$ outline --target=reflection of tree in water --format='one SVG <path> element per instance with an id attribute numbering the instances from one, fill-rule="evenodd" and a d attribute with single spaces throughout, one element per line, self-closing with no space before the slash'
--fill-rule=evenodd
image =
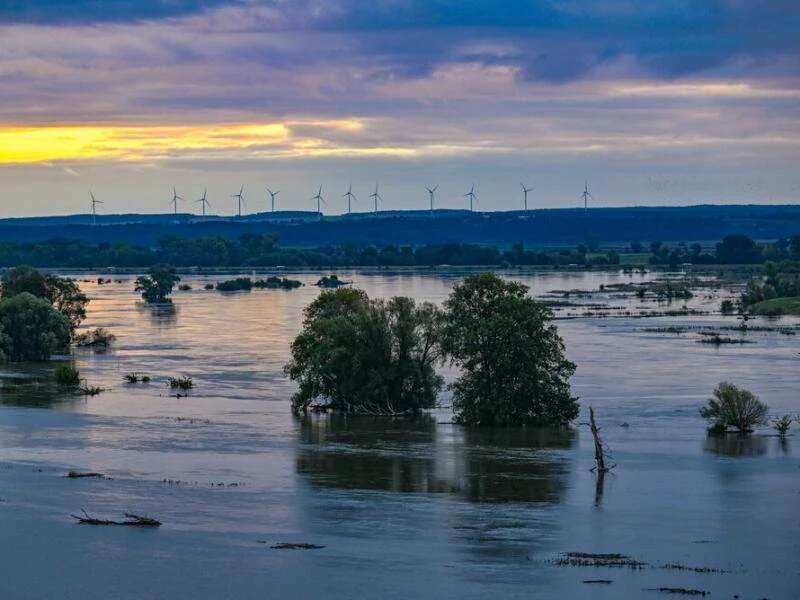
<path id="1" fill-rule="evenodd" d="M 552 503 L 560 501 L 565 487 L 564 482 L 568 470 L 564 458 L 559 458 L 556 451 L 570 448 L 575 440 L 575 432 L 571 430 L 542 430 L 513 428 L 508 429 L 467 430 L 465 434 L 464 453 L 466 466 L 461 494 L 471 500 L 494 502 L 514 501 L 521 502 L 545 502 Z"/>
<path id="2" fill-rule="evenodd" d="M 61 402 L 75 402 L 81 400 L 72 390 L 64 389 L 55 382 L 53 371 L 54 367 L 48 368 L 27 369 L 21 367 L 19 372 L 5 372 L 0 375 L 0 404 L 23 407 L 45 408 Z"/>
<path id="3" fill-rule="evenodd" d="M 719 436 L 710 436 L 705 440 L 704 449 L 709 452 L 726 456 L 733 457 L 761 456 L 767 454 L 769 445 L 768 437 L 756 435 L 749 435 L 730 434 Z"/>
<path id="4" fill-rule="evenodd" d="M 141 303 L 144 309 L 149 311 L 152 323 L 158 327 L 169 327 L 174 325 L 177 320 L 177 307 L 172 303 L 161 303 L 151 304 Z"/>
<path id="5" fill-rule="evenodd" d="M 439 429 L 433 419 L 396 420 L 334 416 L 312 416 L 304 419 L 301 426 L 302 445 L 298 452 L 297 471 L 319 487 L 425 493 L 444 493 L 479 502 L 558 502 L 563 494 L 567 470 L 566 459 L 557 451 L 570 448 L 576 439 L 574 431 L 543 431 L 527 429 L 504 429 L 470 430 L 448 426 L 446 433 Z"/>

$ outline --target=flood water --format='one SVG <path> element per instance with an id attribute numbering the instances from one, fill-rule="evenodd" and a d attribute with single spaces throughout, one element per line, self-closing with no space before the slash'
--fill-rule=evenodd
<path id="1" fill-rule="evenodd" d="M 713 347 L 690 334 L 674 335 L 644 331 L 665 326 L 738 325 L 736 317 L 581 318 L 558 321 L 569 358 L 579 365 L 572 382 L 583 409 L 572 431 L 472 430 L 453 425 L 447 407 L 416 421 L 316 416 L 293 418 L 289 408 L 294 385 L 283 376 L 289 344 L 300 328 L 303 308 L 320 293 L 316 287 L 227 294 L 202 290 L 203 284 L 226 277 L 186 277 L 193 291 L 175 293 L 172 311 L 141 305 L 130 277 L 112 284 L 80 283 L 92 299 L 85 326 L 109 328 L 118 338 L 110 352 L 75 351 L 75 364 L 89 384 L 107 389 L 93 398 L 65 396 L 47 382 L 53 365 L 7 368 L 0 375 L 0 593 L 1 599 L 278 598 L 658 598 L 660 588 L 696 589 L 718 598 L 800 598 L 800 437 L 778 438 L 766 427 L 748 439 L 709 440 L 698 411 L 719 381 L 727 379 L 758 394 L 775 415 L 800 412 L 800 336 L 768 331 L 747 333 L 750 344 Z M 342 273 L 375 298 L 400 294 L 441 303 L 458 275 Z M 651 274 L 515 274 L 537 294 L 646 280 Z M 592 404 L 617 467 L 599 484 L 593 472 L 593 445 L 585 420 Z M 127 512 L 158 517 L 164 524 L 156 530 L 78 525 L 70 516 L 84 509 L 94 516 L 114 519 Z M 620 553 L 647 564 L 643 568 L 563 566 L 557 562 L 566 552 Z M 164 385 L 169 376 L 192 376 L 196 388 L 179 399 Z M 152 376 L 150 384 L 124 385 L 123 374 L 134 371 Z M 110 479 L 66 479 L 70 469 L 101 472 Z M 271 549 L 282 542 L 325 546 L 314 550 Z M 689 306 L 711 310 L 720 300 L 698 296 Z M 319 274 L 296 276 L 311 285 Z M 798 320 L 782 319 L 780 325 L 796 327 Z"/>

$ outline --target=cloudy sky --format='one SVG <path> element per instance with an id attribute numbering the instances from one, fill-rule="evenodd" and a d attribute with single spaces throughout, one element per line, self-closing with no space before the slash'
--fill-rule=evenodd
<path id="1" fill-rule="evenodd" d="M 237 208 L 232 195 L 244 185 L 245 213 L 267 210 L 267 187 L 282 190 L 277 199 L 279 209 L 314 210 L 313 196 L 321 184 L 331 214 L 347 209 L 343 195 L 352 181 L 356 210 L 367 210 L 377 183 L 386 209 L 425 208 L 429 199 L 423 186 L 439 185 L 435 202 L 442 208 L 467 207 L 464 195 L 473 183 L 481 211 L 522 208 L 521 182 L 535 189 L 528 195 L 531 207 L 575 207 L 587 180 L 597 206 L 800 202 L 800 1 L 789 0 L 0 0 L 0 216 L 87 212 L 90 188 L 103 203 L 101 212 L 168 212 L 174 186 L 184 199 L 178 210 L 196 212 L 205 187 L 214 213 L 231 215 Z"/>

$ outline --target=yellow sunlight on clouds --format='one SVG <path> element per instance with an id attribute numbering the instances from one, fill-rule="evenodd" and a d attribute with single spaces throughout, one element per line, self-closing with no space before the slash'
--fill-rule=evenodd
<path id="1" fill-rule="evenodd" d="M 64 160 L 91 160 L 95 159 L 144 160 L 189 154 L 196 156 L 211 153 L 240 150 L 257 155 L 272 153 L 279 155 L 313 155 L 318 151 L 328 154 L 335 148 L 347 149 L 328 137 L 346 136 L 362 130 L 363 126 L 359 121 L 342 119 L 322 121 L 292 121 L 284 123 L 192 125 L 163 126 L 68 125 L 58 126 L 0 127 L 0 163 L 37 163 Z M 293 126 L 314 132 L 314 137 L 307 135 L 293 136 Z M 326 140 L 326 144 L 320 144 L 318 139 Z"/>

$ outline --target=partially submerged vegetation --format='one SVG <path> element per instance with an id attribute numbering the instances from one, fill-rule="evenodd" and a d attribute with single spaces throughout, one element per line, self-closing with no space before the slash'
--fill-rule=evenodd
<path id="1" fill-rule="evenodd" d="M 254 281 L 248 277 L 240 277 L 230 280 L 221 281 L 216 284 L 216 289 L 223 292 L 242 291 L 249 291 L 253 288 L 262 289 L 283 289 L 290 290 L 303 286 L 300 281 L 275 276 L 271 276 L 266 279 L 262 279 Z"/>
<path id="2" fill-rule="evenodd" d="M 294 412 L 303 412 L 313 407 L 311 402 L 322 400 L 326 409 L 365 414 L 414 414 L 435 405 L 436 396 L 444 381 L 435 371 L 435 364 L 440 360 L 439 339 L 441 312 L 429 302 L 418 305 L 409 298 L 397 297 L 388 301 L 370 300 L 364 292 L 349 287 L 323 293 L 305 309 L 303 328 L 291 345 L 292 360 L 285 368 L 285 373 L 299 384 L 298 392 L 291 398 Z"/>
<path id="3" fill-rule="evenodd" d="M 93 330 L 75 335 L 74 342 L 77 347 L 90 347 L 102 350 L 106 349 L 116 340 L 116 336 L 104 328 L 96 328 Z"/>
<path id="4" fill-rule="evenodd" d="M 349 288 L 322 293 L 306 310 L 303 329 L 291 345 L 292 360 L 284 370 L 300 386 L 292 401 L 296 412 L 315 408 L 312 402 L 320 398 L 325 409 L 372 414 L 413 414 L 433 406 L 444 381 L 435 368 L 440 359 L 450 359 L 461 368 L 462 376 L 452 384 L 455 418 L 464 424 L 511 426 L 527 425 L 554 426 L 566 424 L 577 416 L 578 402 L 571 394 L 568 380 L 576 366 L 564 358 L 564 348 L 548 308 L 527 296 L 527 287 L 488 273 L 466 277 L 446 301 L 444 313 L 428 302 L 418 306 L 410 298 L 396 297 L 386 302 L 369 299 L 363 291 Z"/>
<path id="5" fill-rule="evenodd" d="M 729 382 L 721 382 L 714 390 L 713 397 L 708 400 L 708 405 L 700 410 L 700 415 L 709 422 L 709 432 L 715 434 L 723 434 L 731 427 L 740 434 L 750 433 L 755 426 L 768 424 L 768 407 L 751 392 L 740 388 Z"/>
<path id="6" fill-rule="evenodd" d="M 188 376 L 182 376 L 180 377 L 169 377 L 167 384 L 171 389 L 178 389 L 184 391 L 190 390 L 194 387 L 194 383 L 192 378 Z"/>
<path id="7" fill-rule="evenodd" d="M 151 266 L 147 273 L 148 274 L 137 277 L 135 283 L 135 291 L 140 292 L 143 299 L 148 303 L 160 303 L 171 302 L 169 297 L 174 287 L 180 280 L 176 270 L 172 265 L 162 263 Z"/>
<path id="8" fill-rule="evenodd" d="M 138 372 L 129 372 L 125 374 L 124 373 L 123 378 L 124 382 L 129 384 L 144 383 L 149 383 L 151 379 L 149 375 L 137 373 Z"/>

